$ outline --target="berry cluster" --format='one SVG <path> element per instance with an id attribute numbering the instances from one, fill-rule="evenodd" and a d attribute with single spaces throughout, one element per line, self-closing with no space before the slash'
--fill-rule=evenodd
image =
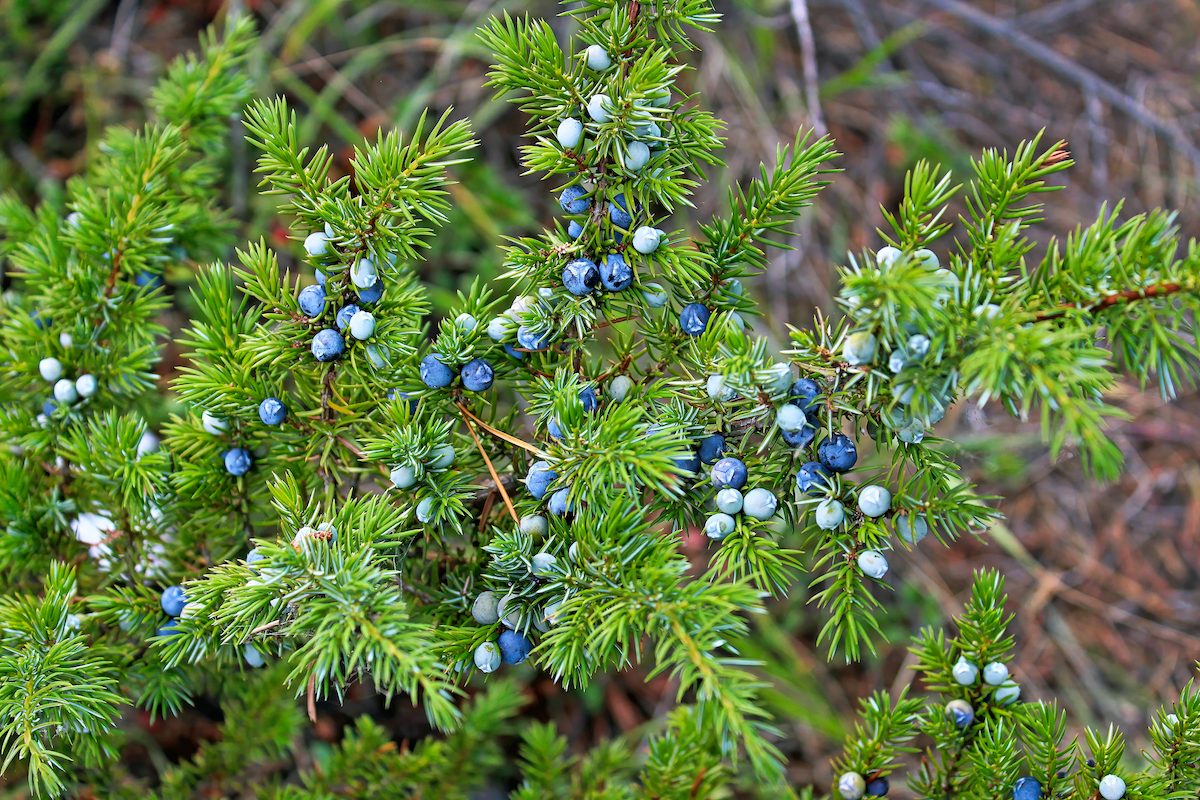
<path id="1" fill-rule="evenodd" d="M 41 377 L 52 385 L 50 398 L 43 403 L 39 422 L 44 423 L 59 407 L 68 408 L 78 402 L 92 397 L 98 389 L 97 379 L 91 374 L 82 374 L 73 380 L 64 376 L 64 367 L 58 358 L 46 357 L 39 360 L 38 369 Z M 70 335 L 64 333 L 60 338 L 65 347 L 70 344 Z"/>
<path id="2" fill-rule="evenodd" d="M 365 308 L 378 302 L 383 296 L 383 283 L 376 265 L 370 257 L 364 255 L 357 258 L 346 273 L 350 283 L 340 295 L 333 290 L 330 279 L 319 268 L 315 271 L 317 283 L 307 285 L 300 290 L 297 300 L 300 310 L 311 324 L 323 326 L 313 336 L 310 347 L 313 357 L 320 362 L 331 362 L 343 356 L 347 345 L 346 334 L 354 341 L 369 342 L 375 334 L 376 319 L 373 313 Z M 309 257 L 322 264 L 334 255 L 335 234 L 331 226 L 327 225 L 324 230 L 311 233 L 304 239 L 304 247 Z M 368 344 L 365 349 L 368 360 L 376 369 L 384 366 L 385 360 L 379 348 L 373 344 Z M 329 326 L 328 311 L 333 311 L 333 325 Z M 389 256 L 389 263 L 394 264 L 394 256 Z"/>
<path id="3" fill-rule="evenodd" d="M 533 648 L 533 643 L 528 633 L 528 624 L 543 634 L 557 621 L 562 599 L 551 600 L 528 620 L 515 605 L 514 596 L 511 592 L 499 598 L 496 592 L 489 590 L 480 593 L 474 600 L 471 610 L 472 618 L 480 625 L 492 626 L 500 623 L 501 629 L 496 640 L 489 639 L 479 644 L 474 651 L 474 663 L 482 673 L 492 673 L 502 664 L 516 665 L 526 660 Z M 557 558 L 550 553 L 544 551 L 536 554 L 529 560 L 529 574 L 535 580 L 544 580 L 553 576 L 557 569 Z M 535 536 L 544 536 L 548 529 L 548 521 L 542 515 L 524 516 L 520 521 L 520 531 Z"/>
<path id="4" fill-rule="evenodd" d="M 757 487 L 742 493 L 748 479 L 748 471 L 743 461 L 734 457 L 718 457 L 724 450 L 724 437 L 714 433 L 703 441 L 700 448 L 700 461 L 711 463 L 710 480 L 717 492 L 714 502 L 717 512 L 707 518 L 704 527 L 706 535 L 715 540 L 724 539 L 736 529 L 737 524 L 734 515 L 743 514 L 754 519 L 765 520 L 772 518 L 778 509 L 778 501 L 775 495 L 765 488 Z"/>
<path id="5" fill-rule="evenodd" d="M 885 776 L 877 776 L 868 780 L 858 772 L 848 772 L 839 776 L 837 785 L 840 796 L 845 800 L 859 800 L 864 797 L 882 797 L 886 796 L 890 788 L 888 780 Z"/>

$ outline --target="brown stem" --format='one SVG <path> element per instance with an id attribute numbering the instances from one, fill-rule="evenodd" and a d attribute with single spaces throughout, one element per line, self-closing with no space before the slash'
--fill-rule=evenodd
<path id="1" fill-rule="evenodd" d="M 1061 318 L 1073 310 L 1081 310 L 1087 313 L 1093 313 L 1107 309 L 1117 305 L 1138 300 L 1167 296 L 1184 291 L 1188 288 L 1178 283 L 1162 283 L 1139 289 L 1131 289 L 1103 297 L 1090 304 L 1066 303 L 1053 310 L 1039 313 L 1035 317 L 1035 321 L 1044 321 Z"/>

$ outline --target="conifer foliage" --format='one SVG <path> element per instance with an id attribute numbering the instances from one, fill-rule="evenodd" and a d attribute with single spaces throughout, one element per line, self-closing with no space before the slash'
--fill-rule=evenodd
<path id="1" fill-rule="evenodd" d="M 529 117 L 522 164 L 543 179 L 561 213 L 543 233 L 508 240 L 500 286 L 475 282 L 439 320 L 414 269 L 451 209 L 450 173 L 476 146 L 470 125 L 447 114 L 360 144 L 340 178 L 330 148 L 300 146 L 296 114 L 283 99 L 252 101 L 243 63 L 254 42 L 251 25 L 237 21 L 171 68 L 150 101 L 154 119 L 142 130 L 108 132 L 87 174 L 70 183 L 65 208 L 0 201 L 4 257 L 16 287 L 0 306 L 0 423 L 8 446 L 1 455 L 0 755 L 24 769 L 34 794 L 57 795 L 82 782 L 133 793 L 138 782 L 112 767 L 131 708 L 167 717 L 204 694 L 221 700 L 229 736 L 158 776 L 165 796 L 184 796 L 221 774 L 227 789 L 294 798 L 412 786 L 429 796 L 468 791 L 498 760 L 495 735 L 514 728 L 520 702 L 506 672 L 524 661 L 572 691 L 637 661 L 676 684 L 680 705 L 649 743 L 621 739 L 576 759 L 552 725 L 524 727 L 519 797 L 571 796 L 603 777 L 615 796 L 710 796 L 745 767 L 777 786 L 783 761 L 760 697 L 763 679 L 738 648 L 773 597 L 811 591 L 829 654 L 857 660 L 876 648 L 890 552 L 979 531 L 995 518 L 934 431 L 951 403 L 996 401 L 1017 416 L 1038 415 L 1052 450 L 1077 452 L 1100 477 L 1120 467 L 1104 423 L 1118 413 L 1104 396 L 1123 372 L 1170 395 L 1193 380 L 1200 247 L 1180 244 L 1169 213 L 1100 217 L 1035 257 L 1029 230 L 1070 159 L 1063 142 L 984 152 L 963 185 L 937 166 L 915 167 L 876 249 L 853 254 L 841 274 L 840 317 L 793 328 L 782 352 L 756 331 L 758 310 L 747 288 L 836 169 L 833 142 L 800 133 L 714 216 L 698 220 L 688 196 L 720 162 L 722 125 L 692 93 L 683 57 L 719 20 L 708 1 L 587 0 L 567 7 L 578 34 L 562 43 L 545 21 L 504 15 L 479 31 L 495 62 L 488 81 Z M 997 702 L 1009 682 L 951 684 L 958 654 L 985 673 L 1008 657 L 999 577 L 982 575 L 956 641 L 925 633 L 915 649 L 930 689 L 966 703 L 969 727 L 910 698 L 873 697 L 840 765 L 842 798 L 878 788 L 920 732 L 934 743 L 915 784 L 925 795 L 1002 796 L 1023 772 L 1055 792 L 1118 769 L 1120 737 L 1089 737 L 1097 767 L 1055 778 L 1072 760 L 1054 707 Z M 299 770 L 303 791 L 260 776 L 255 764 L 280 757 L 318 703 L 365 679 L 383 697 L 417 704 L 443 736 L 402 753 L 385 751 L 387 732 L 364 717 L 320 770 Z M 220 200 L 231 116 L 242 115 L 264 194 L 275 196 L 295 244 L 282 256 L 261 239 L 237 247 Z M 169 419 L 155 434 L 144 420 L 162 417 L 154 370 L 165 340 L 163 271 L 196 266 Z M 1195 792 L 1194 757 L 1179 750 L 1200 719 L 1193 709 L 1157 732 L 1153 777 L 1130 778 L 1131 798 L 1160 785 Z M 708 534 L 708 558 L 694 564 L 681 544 L 689 529 Z M 953 220 L 946 207 L 958 195 L 967 211 Z"/>

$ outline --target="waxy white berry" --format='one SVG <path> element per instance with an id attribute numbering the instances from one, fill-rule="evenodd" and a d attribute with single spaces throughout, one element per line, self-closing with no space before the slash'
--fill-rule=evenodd
<path id="1" fill-rule="evenodd" d="M 38 367 L 41 377 L 48 382 L 52 383 L 60 379 L 63 373 L 63 367 L 61 363 L 58 359 L 52 357 L 48 357 L 40 360 Z"/>

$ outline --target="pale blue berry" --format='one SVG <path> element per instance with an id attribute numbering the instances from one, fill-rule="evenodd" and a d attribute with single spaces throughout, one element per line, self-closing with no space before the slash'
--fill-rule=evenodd
<path id="1" fill-rule="evenodd" d="M 706 521 L 704 527 L 705 532 L 708 537 L 715 540 L 720 540 L 726 537 L 736 529 L 736 521 L 732 516 L 726 513 L 718 513 L 709 517 Z"/>
<path id="2" fill-rule="evenodd" d="M 376 326 L 376 321 L 374 316 L 371 312 L 364 310 L 359 310 L 353 314 L 349 321 L 349 331 L 354 338 L 360 340 L 365 340 L 371 337 L 374 333 Z"/>
<path id="3" fill-rule="evenodd" d="M 305 239 L 303 245 L 306 252 L 310 257 L 319 257 L 325 255 L 328 251 L 329 239 L 323 231 L 318 231 L 309 234 Z"/>
<path id="4" fill-rule="evenodd" d="M 706 383 L 706 391 L 710 399 L 719 402 L 727 402 L 736 398 L 736 393 L 732 388 L 728 387 L 724 376 L 717 374 L 709 376 Z"/>
<path id="5" fill-rule="evenodd" d="M 390 473 L 390 480 L 396 488 L 403 489 L 411 488 L 417 481 L 417 476 L 416 471 L 413 467 L 406 465 L 401 465 L 393 468 Z"/>
<path id="6" fill-rule="evenodd" d="M 918 260 L 928 269 L 935 270 L 940 267 L 940 261 L 938 256 L 932 251 L 926 248 L 922 248 L 917 250 L 913 253 L 913 257 Z"/>
<path id="7" fill-rule="evenodd" d="M 518 526 L 520 531 L 526 535 L 535 536 L 544 536 L 548 531 L 548 522 L 545 516 L 538 514 L 536 515 L 526 515 L 521 517 Z"/>
<path id="8" fill-rule="evenodd" d="M 375 344 L 368 344 L 365 349 L 367 358 L 372 367 L 376 369 L 383 369 L 387 364 L 387 359 L 385 355 L 386 351 L 382 351 L 380 347 Z"/>
<path id="9" fill-rule="evenodd" d="M 774 516 L 778 507 L 778 501 L 774 494 L 764 488 L 754 488 L 745 494 L 743 512 L 749 516 L 761 520 L 767 520 Z"/>
<path id="10" fill-rule="evenodd" d="M 264 657 L 260 651 L 251 644 L 245 643 L 242 649 L 243 659 L 250 668 L 257 669 L 263 667 L 266 662 Z"/>
<path id="11" fill-rule="evenodd" d="M 660 284 L 654 282 L 645 284 L 642 294 L 645 301 L 650 308 L 663 308 L 669 301 L 669 295 Z"/>
<path id="12" fill-rule="evenodd" d="M 477 669 L 486 674 L 493 672 L 500 667 L 502 659 L 500 651 L 496 643 L 491 641 L 486 641 L 478 645 L 474 652 L 473 657 L 474 663 Z"/>
<path id="13" fill-rule="evenodd" d="M 988 684 L 994 686 L 998 686 L 1004 683 L 1009 677 L 1009 670 L 1003 662 L 993 661 L 984 666 L 983 673 L 984 681 Z"/>
<path id="14" fill-rule="evenodd" d="M 428 466 L 433 469 L 445 469 L 451 466 L 455 459 L 455 451 L 452 445 L 444 444 L 432 448 L 429 454 L 430 461 Z"/>
<path id="15" fill-rule="evenodd" d="M 876 257 L 876 261 L 879 266 L 885 268 L 890 266 L 903 255 L 902 251 L 894 247 L 886 246 L 877 250 Z"/>
<path id="16" fill-rule="evenodd" d="M 58 381 L 63 376 L 63 366 L 57 358 L 49 357 L 39 360 L 39 373 L 44 380 L 51 383 Z"/>
<path id="17" fill-rule="evenodd" d="M 777 409 L 776 416 L 776 424 L 782 431 L 794 433 L 799 431 L 809 423 L 806 414 L 798 407 L 789 403 L 781 406 Z"/>
<path id="18" fill-rule="evenodd" d="M 593 44 L 586 48 L 585 54 L 587 66 L 594 71 L 603 71 L 608 69 L 611 65 L 611 58 L 605 49 L 601 45 Z"/>
<path id="19" fill-rule="evenodd" d="M 856 772 L 848 772 L 841 775 L 838 780 L 837 789 L 839 794 L 843 800 L 860 800 L 864 797 L 866 785 L 865 781 L 862 775 Z"/>
<path id="20" fill-rule="evenodd" d="M 587 113 L 592 120 L 598 123 L 605 123 L 611 120 L 612 103 L 608 95 L 602 93 L 598 93 L 590 98 L 587 104 Z"/>
<path id="21" fill-rule="evenodd" d="M 633 248 L 639 253 L 646 255 L 650 254 L 656 251 L 662 242 L 664 235 L 661 230 L 647 226 L 641 226 L 635 230 L 632 240 Z"/>
<path id="22" fill-rule="evenodd" d="M 845 516 L 844 506 L 837 499 L 826 499 L 817 506 L 814 513 L 814 520 L 819 527 L 825 530 L 834 530 L 844 522 Z"/>
<path id="23" fill-rule="evenodd" d="M 876 485 L 868 485 L 860 490 L 858 498 L 858 507 L 866 517 L 877 518 L 888 512 L 891 505 L 891 492 L 884 487 Z"/>
<path id="24" fill-rule="evenodd" d="M 509 337 L 516 327 L 512 319 L 506 316 L 502 315 L 494 318 L 488 323 L 487 330 L 487 335 L 494 341 L 499 343 L 504 341 Z"/>
<path id="25" fill-rule="evenodd" d="M 539 332 L 527 326 L 520 326 L 517 331 L 517 340 L 519 345 L 527 350 L 535 351 L 539 351 L 547 349 L 551 342 L 551 332 L 547 331 Z"/>
<path id="26" fill-rule="evenodd" d="M 1015 681 L 1009 680 L 997 687 L 993 694 L 994 700 L 998 703 L 1005 706 L 1013 704 L 1019 699 L 1021 691 L 1020 687 Z"/>
<path id="27" fill-rule="evenodd" d="M 53 395 L 56 401 L 60 404 L 70 404 L 75 402 L 78 398 L 78 393 L 72 380 L 64 378 L 57 381 L 53 387 Z"/>
<path id="28" fill-rule="evenodd" d="M 975 664 L 964 657 L 960 657 L 952 668 L 952 676 L 958 685 L 968 686 L 972 685 L 977 681 L 979 670 Z"/>
<path id="29" fill-rule="evenodd" d="M 869 332 L 860 331 L 848 335 L 843 344 L 842 351 L 843 357 L 848 364 L 855 366 L 870 364 L 874 359 L 877 347 L 877 338 Z"/>
<path id="30" fill-rule="evenodd" d="M 455 325 L 458 329 L 468 333 L 474 331 L 478 323 L 475 317 L 469 313 L 463 312 L 458 315 L 455 319 Z"/>
<path id="31" fill-rule="evenodd" d="M 634 141 L 629 143 L 626 147 L 624 157 L 624 166 L 626 170 L 636 173 L 642 170 L 648 162 L 650 158 L 650 150 L 648 146 L 642 142 L 638 141 Z"/>
<path id="32" fill-rule="evenodd" d="M 253 460 L 249 451 L 243 448 L 231 448 L 223 453 L 223 461 L 226 471 L 233 476 L 238 477 L 245 475 L 252 466 Z"/>
<path id="33" fill-rule="evenodd" d="M 725 514 L 731 515 L 740 513 L 744 506 L 744 497 L 740 490 L 731 487 L 727 487 L 717 492 L 715 499 L 715 504 L 718 510 Z"/>
<path id="34" fill-rule="evenodd" d="M 76 390 L 81 397 L 88 398 L 94 395 L 97 390 L 97 379 L 92 374 L 83 374 L 76 379 L 75 384 Z"/>
<path id="35" fill-rule="evenodd" d="M 557 560 L 554 555 L 546 552 L 541 552 L 534 555 L 531 559 L 531 571 L 533 575 L 540 577 L 544 577 L 553 573 L 557 566 Z"/>
<path id="36" fill-rule="evenodd" d="M 558 126 L 556 132 L 556 137 L 559 145 L 565 149 L 573 149 L 579 144 L 583 137 L 584 130 L 583 123 L 578 119 L 570 117 L 561 121 Z"/>
<path id="37" fill-rule="evenodd" d="M 377 269 L 373 261 L 365 256 L 357 260 L 353 266 L 350 273 L 351 281 L 354 286 L 358 288 L 363 289 L 373 286 L 378 280 L 378 274 Z"/>
<path id="38" fill-rule="evenodd" d="M 501 598 L 498 604 L 497 611 L 502 624 L 511 629 L 517 628 L 522 623 L 522 614 L 519 608 L 513 607 L 513 597 L 510 593 Z"/>
<path id="39" fill-rule="evenodd" d="M 434 518 L 434 499 L 430 496 L 420 501 L 416 507 L 415 514 L 418 521 L 427 524 Z"/>
<path id="40" fill-rule="evenodd" d="M 860 552 L 857 558 L 857 564 L 860 570 L 867 576 L 877 580 L 882 578 L 888 572 L 888 563 L 886 557 L 880 552 L 876 550 L 867 550 Z"/>
<path id="41" fill-rule="evenodd" d="M 614 402 L 619 403 L 624 401 L 634 384 L 633 380 L 626 375 L 618 375 L 609 382 L 608 393 Z"/>
<path id="42" fill-rule="evenodd" d="M 499 621 L 498 606 L 498 599 L 493 591 L 483 591 L 473 601 L 471 612 L 472 617 L 477 624 L 486 625 L 494 624 Z"/>
<path id="43" fill-rule="evenodd" d="M 1099 783 L 1098 790 L 1101 796 L 1105 800 L 1119 800 L 1125 796 L 1127 786 L 1124 780 L 1115 774 L 1108 774 L 1103 777 Z"/>

